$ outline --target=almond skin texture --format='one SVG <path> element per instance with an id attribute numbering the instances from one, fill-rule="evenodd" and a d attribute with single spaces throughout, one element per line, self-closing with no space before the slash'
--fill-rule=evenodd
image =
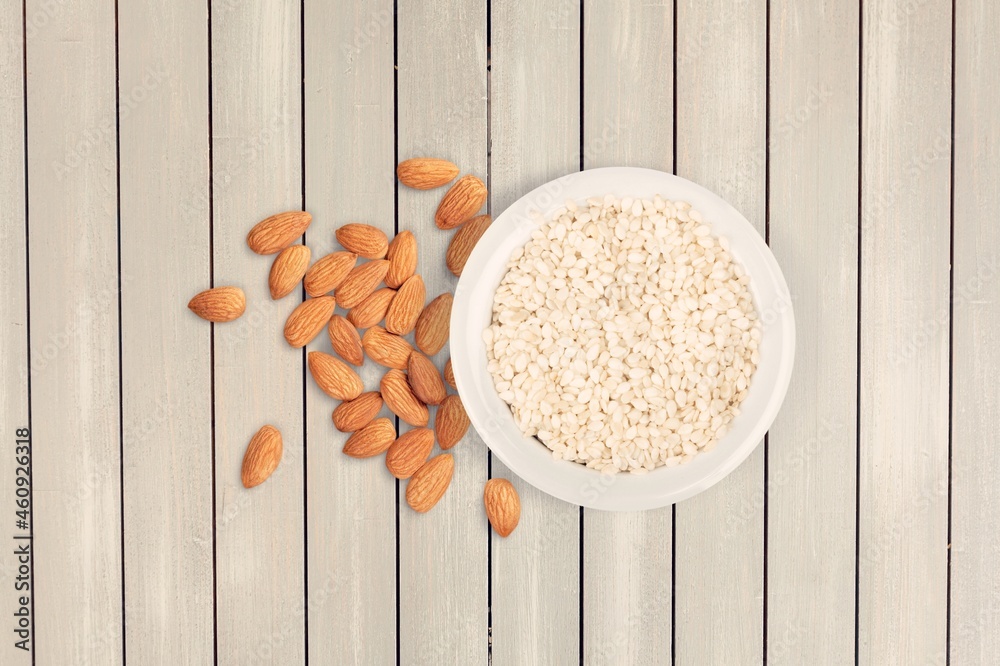
<path id="1" fill-rule="evenodd" d="M 396 290 L 389 288 L 383 288 L 374 292 L 359 304 L 350 310 L 347 315 L 347 320 L 358 329 L 366 329 L 379 324 L 383 321 L 390 304 L 396 294 Z"/>
<path id="2" fill-rule="evenodd" d="M 429 410 L 414 394 L 408 382 L 406 374 L 400 370 L 392 369 L 383 376 L 380 386 L 380 392 L 387 407 L 401 419 L 410 425 L 417 427 L 425 427 L 429 420 Z"/>
<path id="3" fill-rule="evenodd" d="M 303 278 L 309 264 L 311 253 L 309 248 L 304 245 L 293 245 L 281 251 L 275 259 L 272 265 L 269 276 L 269 286 L 271 298 L 275 300 L 282 298 L 292 292 Z"/>
<path id="4" fill-rule="evenodd" d="M 369 392 L 361 395 L 354 400 L 342 402 L 333 412 L 332 417 L 335 427 L 342 432 L 354 432 L 369 424 L 383 407 L 383 401 L 379 392 Z"/>
<path id="5" fill-rule="evenodd" d="M 456 177 L 459 172 L 458 167 L 450 161 L 433 158 L 411 158 L 400 163 L 397 167 L 397 177 L 401 183 L 408 187 L 421 190 L 433 189 L 445 185 Z"/>
<path id="6" fill-rule="evenodd" d="M 461 225 L 477 214 L 486 201 L 488 193 L 486 186 L 477 176 L 467 175 L 458 180 L 448 191 L 442 199 L 435 215 L 435 223 L 439 229 L 452 229 Z"/>
<path id="7" fill-rule="evenodd" d="M 454 469 L 454 460 L 450 454 L 441 454 L 428 461 L 415 472 L 408 483 L 406 491 L 406 499 L 411 508 L 420 513 L 424 513 L 430 510 L 442 497 L 450 484 Z"/>
<path id="8" fill-rule="evenodd" d="M 351 435 L 346 442 L 343 449 L 343 453 L 353 458 L 366 458 L 378 455 L 386 451 L 396 439 L 395 427 L 390 419 L 384 417 L 376 419 Z"/>
<path id="9" fill-rule="evenodd" d="M 280 432 L 272 426 L 266 424 L 254 435 L 247 447 L 242 464 L 241 477 L 244 488 L 251 488 L 261 484 L 273 473 L 278 466 L 282 457 L 283 449 L 283 444 Z"/>
<path id="10" fill-rule="evenodd" d="M 408 279 L 401 286 L 390 304 L 385 316 L 385 327 L 388 332 L 400 335 L 405 335 L 412 331 L 424 307 L 426 296 L 426 290 L 422 278 L 418 273 Z"/>
<path id="11" fill-rule="evenodd" d="M 386 257 L 390 264 L 385 280 L 386 285 L 395 289 L 404 283 L 415 272 L 417 264 L 417 246 L 415 236 L 409 231 L 403 231 L 396 235 L 388 249 Z"/>
<path id="12" fill-rule="evenodd" d="M 513 532 L 519 521 L 521 510 L 519 497 L 513 485 L 506 479 L 497 478 L 489 480 L 485 485 L 484 492 L 484 504 L 487 516 L 491 525 L 496 533 L 505 538 Z"/>
<path id="13" fill-rule="evenodd" d="M 352 223 L 340 227 L 336 232 L 336 237 L 339 243 L 347 250 L 367 259 L 381 259 L 386 256 L 388 245 L 388 239 L 385 233 L 370 224 Z"/>
<path id="14" fill-rule="evenodd" d="M 425 356 L 414 350 L 410 355 L 407 370 L 407 374 L 410 385 L 416 397 L 427 405 L 439 405 L 445 398 L 447 394 L 440 374 L 432 362 Z"/>
<path id="15" fill-rule="evenodd" d="M 352 269 L 336 291 L 338 301 L 344 309 L 352 309 L 374 292 L 385 276 L 388 269 L 389 262 L 385 260 L 373 260 L 360 265 Z"/>
<path id="16" fill-rule="evenodd" d="M 434 441 L 434 432 L 427 428 L 415 428 L 401 435 L 389 448 L 386 454 L 385 464 L 388 470 L 398 479 L 406 479 L 413 475 L 425 462 L 433 449 Z"/>
<path id="17" fill-rule="evenodd" d="M 362 381 L 354 370 L 334 356 L 321 352 L 315 351 L 308 354 L 308 365 L 313 378 L 317 385 L 330 396 L 339 400 L 353 400 L 362 394 L 364 387 Z"/>
<path id="18" fill-rule="evenodd" d="M 428 304 L 420 315 L 415 326 L 415 340 L 417 347 L 427 355 L 432 356 L 438 353 L 444 346 L 448 339 L 453 298 L 452 294 L 446 292 L 440 295 Z"/>
<path id="19" fill-rule="evenodd" d="M 363 347 L 369 358 L 384 367 L 402 370 L 407 367 L 409 356 L 412 350 L 411 345 L 402 337 L 389 333 L 384 329 L 378 326 L 373 326 L 366 331 L 362 338 Z"/>
<path id="20" fill-rule="evenodd" d="M 459 396 L 453 394 L 444 399 L 439 408 L 435 420 L 435 431 L 441 450 L 447 450 L 456 445 L 465 435 L 470 425 L 470 421 Z"/>
<path id="21" fill-rule="evenodd" d="M 208 321 L 217 323 L 228 322 L 238 318 L 245 312 L 246 302 L 244 291 L 237 287 L 217 287 L 200 292 L 189 301 L 188 308 L 198 316 Z"/>
<path id="22" fill-rule="evenodd" d="M 285 324 L 284 335 L 289 345 L 296 348 L 301 348 L 313 340 L 328 323 L 334 312 L 336 305 L 334 297 L 330 296 L 324 296 L 305 300 L 292 311 Z"/>
<path id="23" fill-rule="evenodd" d="M 475 246 L 493 221 L 489 215 L 481 215 L 470 220 L 456 231 L 449 244 L 446 254 L 446 267 L 456 276 L 460 276 Z"/>
<path id="24" fill-rule="evenodd" d="M 311 222 L 311 214 L 304 211 L 290 211 L 271 216 L 254 226 L 247 236 L 247 243 L 251 250 L 258 254 L 264 255 L 275 254 L 288 247 L 297 239 L 301 237 Z"/>
<path id="25" fill-rule="evenodd" d="M 457 387 L 453 371 L 451 358 L 449 358 L 445 364 L 443 373 L 445 382 L 453 389 L 457 391 Z"/>
<path id="26" fill-rule="evenodd" d="M 311 297 L 318 297 L 329 293 L 338 287 L 356 265 L 357 256 L 354 252 L 339 251 L 326 255 L 320 259 L 307 270 L 304 279 L 304 284 L 307 294 Z"/>
<path id="27" fill-rule="evenodd" d="M 360 336 L 356 328 L 344 317 L 335 314 L 330 320 L 328 327 L 328 332 L 331 342 L 332 349 L 342 358 L 349 363 L 356 366 L 362 365 L 364 361 L 364 354 Z"/>

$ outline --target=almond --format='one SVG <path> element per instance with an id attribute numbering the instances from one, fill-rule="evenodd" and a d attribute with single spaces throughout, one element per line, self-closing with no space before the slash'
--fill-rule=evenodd
<path id="1" fill-rule="evenodd" d="M 414 394 L 408 382 L 406 374 L 400 370 L 391 369 L 383 376 L 380 386 L 380 392 L 387 407 L 402 420 L 415 427 L 422 427 L 427 425 L 429 418 L 428 408 Z"/>
<path id="2" fill-rule="evenodd" d="M 388 269 L 389 262 L 385 260 L 374 260 L 362 264 L 353 268 L 336 290 L 338 300 L 342 307 L 349 310 L 357 305 L 374 292 L 385 276 Z"/>
<path id="3" fill-rule="evenodd" d="M 420 467 L 412 476 L 407 486 L 406 493 L 407 503 L 417 512 L 424 513 L 430 510 L 442 497 L 450 484 L 454 469 L 454 463 L 453 456 L 449 454 L 442 454 L 433 458 Z"/>
<path id="4" fill-rule="evenodd" d="M 412 350 L 411 345 L 403 338 L 397 335 L 389 333 L 384 329 L 378 326 L 373 326 L 366 331 L 362 338 L 362 343 L 365 351 L 370 358 L 377 363 L 386 367 L 402 370 L 407 367 L 409 356 Z"/>
<path id="5" fill-rule="evenodd" d="M 398 479 L 405 479 L 410 477 L 422 466 L 433 449 L 434 441 L 434 432 L 427 428 L 415 428 L 401 435 L 389 448 L 386 454 L 385 464 L 389 471 Z"/>
<path id="6" fill-rule="evenodd" d="M 444 368 L 443 374 L 445 382 L 449 385 L 452 389 L 457 390 L 457 386 L 453 371 L 452 362 L 450 358 L 446 362 Z"/>
<path id="7" fill-rule="evenodd" d="M 447 292 L 440 295 L 426 306 L 416 322 L 414 339 L 418 348 L 430 357 L 436 354 L 444 347 L 448 339 L 453 296 Z"/>
<path id="8" fill-rule="evenodd" d="M 386 286 L 396 289 L 415 273 L 418 258 L 416 240 L 411 231 L 403 231 L 396 235 L 388 249 L 386 257 L 390 264 L 385 278 Z"/>
<path id="9" fill-rule="evenodd" d="M 330 320 L 328 327 L 328 332 L 331 342 L 332 349 L 347 362 L 356 366 L 362 365 L 364 361 L 364 354 L 360 336 L 356 328 L 344 317 L 335 314 Z"/>
<path id="10" fill-rule="evenodd" d="M 334 356 L 321 352 L 315 351 L 308 354 L 308 365 L 313 378 L 317 385 L 330 396 L 339 400 L 352 400 L 360 396 L 364 389 L 363 382 L 354 370 Z"/>
<path id="11" fill-rule="evenodd" d="M 383 400 L 378 392 L 369 392 L 362 394 L 353 400 L 342 402 L 333 412 L 332 417 L 335 427 L 342 432 L 353 432 L 359 430 L 370 423 L 382 408 Z"/>
<path id="12" fill-rule="evenodd" d="M 415 274 L 406 280 L 398 290 L 389 306 L 385 316 L 385 327 L 388 332 L 400 335 L 406 335 L 414 329 L 416 322 L 424 307 L 426 296 L 426 291 L 423 280 L 419 274 Z"/>
<path id="13" fill-rule="evenodd" d="M 507 537 L 512 533 L 518 524 L 521 511 L 520 501 L 516 490 L 510 481 L 500 478 L 490 479 L 485 485 L 483 499 L 487 516 L 492 527 L 502 537 Z"/>
<path id="14" fill-rule="evenodd" d="M 435 223 L 439 229 L 450 229 L 460 226 L 471 218 L 481 209 L 487 198 L 488 192 L 486 186 L 477 176 L 467 175 L 458 180 L 448 191 L 442 199 L 435 215 Z"/>
<path id="15" fill-rule="evenodd" d="M 442 450 L 450 449 L 462 439 L 470 426 L 470 422 L 461 399 L 458 395 L 453 394 L 445 398 L 438 409 L 435 421 L 435 431 L 440 446 Z"/>
<path id="16" fill-rule="evenodd" d="M 362 257 L 370 259 L 381 259 L 386 256 L 388 241 L 386 234 L 379 229 L 371 225 L 359 223 L 351 223 L 338 228 L 335 233 L 338 242 L 347 250 L 353 252 Z"/>
<path id="17" fill-rule="evenodd" d="M 427 405 L 438 405 L 444 400 L 447 394 L 440 374 L 430 359 L 416 351 L 410 353 L 407 370 L 409 383 L 416 397 Z"/>
<path id="18" fill-rule="evenodd" d="M 382 288 L 373 293 L 349 311 L 346 319 L 358 329 L 366 329 L 379 324 L 383 321 L 390 304 L 396 294 L 396 290 L 389 288 Z"/>
<path id="19" fill-rule="evenodd" d="M 397 167 L 397 177 L 402 184 L 408 187 L 421 190 L 433 189 L 446 184 L 455 178 L 459 172 L 458 167 L 450 161 L 433 158 L 411 158 L 400 163 Z"/>
<path id="20" fill-rule="evenodd" d="M 241 479 L 245 488 L 251 488 L 261 484 L 273 473 L 278 466 L 282 457 L 283 449 L 283 444 L 280 432 L 272 426 L 266 424 L 253 436 L 248 445 L 242 462 Z"/>
<path id="21" fill-rule="evenodd" d="M 237 287 L 217 287 L 200 292 L 188 302 L 188 308 L 198 316 L 208 321 L 219 323 L 235 320 L 245 312 L 246 302 L 244 291 Z"/>
<path id="22" fill-rule="evenodd" d="M 307 299 L 297 306 L 288 317 L 284 329 L 284 335 L 287 341 L 292 347 L 300 348 L 311 342 L 328 323 L 334 312 L 336 305 L 334 297 L 330 296 L 322 296 L 322 297 Z"/>
<path id="23" fill-rule="evenodd" d="M 375 420 L 352 434 L 347 440 L 343 448 L 343 453 L 349 456 L 357 458 L 366 458 L 378 455 L 386 451 L 396 439 L 396 432 L 392 422 L 389 418 L 383 417 Z"/>
<path id="24" fill-rule="evenodd" d="M 354 252 L 338 251 L 324 256 L 309 268 L 304 277 L 304 284 L 307 294 L 312 297 L 316 297 L 329 293 L 338 287 L 356 265 L 357 256 Z"/>
<path id="25" fill-rule="evenodd" d="M 270 270 L 269 279 L 269 286 L 271 298 L 275 300 L 282 298 L 292 292 L 302 279 L 308 267 L 311 253 L 309 248 L 304 245 L 293 245 L 281 251 L 275 259 Z"/>
<path id="26" fill-rule="evenodd" d="M 456 276 L 460 276 L 475 246 L 489 227 L 492 221 L 490 215 L 482 215 L 474 218 L 463 225 L 455 232 L 449 244 L 446 254 L 446 267 Z"/>
<path id="27" fill-rule="evenodd" d="M 252 228 L 247 237 L 247 243 L 251 250 L 257 254 L 266 255 L 278 253 L 290 245 L 303 234 L 311 222 L 312 216 L 306 211 L 290 211 L 271 216 L 260 222 Z"/>

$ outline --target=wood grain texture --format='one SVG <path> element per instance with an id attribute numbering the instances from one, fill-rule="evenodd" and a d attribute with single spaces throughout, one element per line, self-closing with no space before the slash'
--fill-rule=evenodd
<path id="1" fill-rule="evenodd" d="M 948 485 L 949 259 L 951 31 L 951 2 L 929 1 L 909 12 L 900 3 L 877 0 L 863 3 L 862 118 L 861 268 L 859 490 L 859 551 L 858 647 L 860 663 L 887 664 L 929 663 L 946 651 Z"/>
<path id="2" fill-rule="evenodd" d="M 677 11 L 677 154 L 676 173 L 715 191 L 742 213 L 763 235 L 765 226 L 766 92 L 766 3 L 762 0 L 743 2 L 679 0 Z M 675 507 L 675 664 L 759 664 L 763 657 L 763 473 L 764 451 L 761 446 L 733 473 L 711 489 Z"/>
<path id="3" fill-rule="evenodd" d="M 963 2 L 956 5 L 954 113 L 954 248 L 952 414 L 951 613 L 950 660 L 954 664 L 995 662 L 1000 654 L 1000 574 L 996 566 L 1000 543 L 1000 494 L 996 482 L 1000 466 L 997 434 L 1000 430 L 1000 396 L 994 374 L 1000 363 L 1000 254 L 1000 232 L 995 219 L 1000 203 L 1000 99 L 995 83 L 995 74 L 1000 68 L 1000 48 L 993 36 L 1000 19 L 1000 9 L 994 1 Z"/>
<path id="4" fill-rule="evenodd" d="M 219 0 L 212 4 L 212 45 L 214 277 L 216 285 L 236 284 L 247 292 L 247 311 L 239 321 L 215 326 L 215 444 L 216 462 L 217 636 L 219 663 L 301 663 L 305 660 L 303 408 L 304 353 L 287 345 L 281 333 L 287 316 L 299 301 L 298 294 L 276 302 L 270 299 L 266 281 L 273 258 L 252 254 L 244 241 L 251 226 L 268 215 L 302 207 L 301 141 L 300 4 L 274 0 L 258 3 L 235 3 Z M 241 461 L 249 439 L 266 423 L 282 432 L 285 454 L 276 472 L 262 485 L 247 491 L 240 482 Z"/>
<path id="5" fill-rule="evenodd" d="M 588 2 L 584 4 L 584 64 L 583 155 L 585 168 L 627 165 L 673 171 L 673 2 L 658 4 L 626 4 Z M 670 664 L 671 660 L 672 534 L 672 509 L 668 507 L 659 510 L 630 513 L 584 511 L 583 613 L 584 661 L 590 663 Z"/>
<path id="6" fill-rule="evenodd" d="M 465 438 L 448 452 L 455 456 L 455 473 L 448 492 L 431 512 L 417 515 L 404 501 L 405 482 L 400 483 L 399 530 L 400 621 L 400 660 L 401 664 L 486 663 L 488 659 L 488 528 L 482 502 L 483 487 L 487 479 L 488 451 L 472 428 Z M 440 157 L 453 161 L 461 170 L 487 180 L 487 87 L 486 4 L 411 3 L 399 11 L 397 28 L 398 60 L 398 159 L 422 156 Z M 444 291 L 453 292 L 457 281 L 445 267 L 445 251 L 454 232 L 437 229 L 432 218 L 445 188 L 419 192 L 399 185 L 399 230 L 411 230 L 417 239 L 418 267 L 426 286 L 428 302 Z M 433 360 L 441 370 L 450 353 L 447 345 Z M 499 538 L 493 545 L 495 551 L 510 545 Z"/>
<path id="7" fill-rule="evenodd" d="M 788 282 L 794 304 L 797 329 L 795 370 L 783 408 L 771 429 L 768 443 L 767 664 L 805 664 L 822 655 L 826 663 L 848 663 L 854 659 L 855 566 L 857 295 L 859 9 L 856 1 L 806 5 L 782 0 L 771 4 L 770 136 L 768 154 L 770 186 L 769 213 L 770 244 Z"/>
<path id="8" fill-rule="evenodd" d="M 491 211 L 499 213 L 527 192 L 552 179 L 580 169 L 580 6 L 561 0 L 528 3 L 492 3 L 491 145 Z M 491 586 L 492 592 L 492 655 L 495 664 L 519 664 L 528 656 L 539 664 L 579 664 L 580 655 L 580 508 L 550 497 L 517 478 L 494 457 L 491 476 L 511 479 L 521 497 L 522 507 L 520 526 L 506 541 L 493 537 Z"/>
<path id="9" fill-rule="evenodd" d="M 305 4 L 306 204 L 315 219 L 306 236 L 315 260 L 338 247 L 334 235 L 336 227 L 352 221 L 374 224 L 392 238 L 394 226 L 393 33 L 393 2 L 333 3 L 309 0 Z M 346 437 L 333 427 L 330 415 L 336 404 L 308 378 L 306 392 L 308 441 L 309 657 L 313 663 L 394 664 L 396 657 L 396 493 L 394 481 L 380 458 L 356 461 L 340 453 Z M 377 390 L 382 369 L 369 360 L 361 374 L 367 390 Z M 308 348 L 330 352 L 330 340 L 324 331 Z"/>

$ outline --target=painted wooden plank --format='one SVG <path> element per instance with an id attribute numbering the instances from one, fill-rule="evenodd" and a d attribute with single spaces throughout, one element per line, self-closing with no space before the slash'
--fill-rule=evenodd
<path id="1" fill-rule="evenodd" d="M 32 28 L 27 30 L 28 166 L 30 229 L 29 237 L 31 349 L 36 359 L 31 370 L 34 453 L 36 626 L 40 662 L 117 664 L 122 662 L 122 605 L 119 382 L 118 251 L 116 184 L 115 16 L 113 3 L 66 2 L 50 12 L 44 3 L 33 0 L 25 6 Z"/>
<path id="2" fill-rule="evenodd" d="M 249 228 L 264 216 L 302 207 L 301 141 L 300 4 L 283 2 L 235 3 L 220 0 L 212 4 L 212 77 L 214 284 L 238 284 L 247 294 L 247 312 L 239 321 L 215 327 L 215 395 L 217 640 L 220 663 L 300 663 L 305 659 L 304 558 L 304 353 L 288 346 L 281 335 L 286 317 L 301 300 L 298 293 L 276 302 L 270 299 L 266 281 L 272 258 L 256 256 L 244 242 Z M 265 484 L 247 491 L 240 482 L 241 461 L 248 441 L 263 424 L 273 424 L 283 434 L 284 456 L 280 467 Z"/>
<path id="3" fill-rule="evenodd" d="M 945 652 L 947 610 L 949 314 L 951 3 L 942 0 L 927 2 L 912 11 L 893 1 L 864 2 L 862 19 L 861 266 L 859 487 L 858 648 L 860 663 L 887 664 L 927 663 Z"/>
<path id="4" fill-rule="evenodd" d="M 315 260 L 336 249 L 335 228 L 352 220 L 378 226 L 391 238 L 394 230 L 393 7 L 391 0 L 363 3 L 332 3 L 310 0 L 305 3 L 306 205 L 315 218 L 306 236 Z M 354 460 L 340 453 L 346 437 L 334 429 L 330 416 L 335 403 L 308 379 L 306 390 L 308 444 L 309 652 L 310 661 L 364 664 L 396 662 L 396 494 L 394 480 L 379 460 Z M 369 361 L 361 374 L 368 390 L 378 390 L 380 367 Z M 330 352 L 329 337 L 323 334 L 309 348 Z"/>
<path id="5" fill-rule="evenodd" d="M 210 286 L 208 74 L 208 29 L 203 1 L 162 1 L 140 5 L 122 4 L 119 10 L 122 324 L 122 392 L 126 658 L 137 663 L 207 663 L 213 659 L 214 641 L 213 615 L 211 326 L 185 309 L 187 298 Z"/>
<path id="6" fill-rule="evenodd" d="M 673 3 L 627 4 L 584 2 L 584 167 L 627 165 L 673 171 Z M 672 531 L 672 508 L 655 511 L 620 513 L 584 511 L 583 613 L 584 661 L 590 664 L 616 663 L 667 664 L 671 663 Z"/>
<path id="7" fill-rule="evenodd" d="M 399 517 L 400 637 L 400 664 L 486 663 L 488 659 L 488 530 L 481 498 L 488 471 L 488 450 L 473 430 L 450 453 L 454 455 L 456 468 L 451 486 L 436 508 L 427 514 L 415 514 L 405 502 L 405 483 L 400 483 Z M 409 5 L 398 14 L 398 159 L 428 155 L 449 159 L 460 167 L 462 174 L 471 173 L 487 179 L 487 20 L 485 3 L 470 3 L 466 6 L 428 3 Z M 418 271 L 423 276 L 429 300 L 444 292 L 453 292 L 457 281 L 444 264 L 445 251 L 453 233 L 437 230 L 432 217 L 445 188 L 419 192 L 399 185 L 399 230 L 411 230 L 418 240 Z M 450 353 L 447 346 L 434 359 L 440 369 Z M 508 545 L 495 540 L 494 550 Z"/>
<path id="8" fill-rule="evenodd" d="M 951 616 L 950 659 L 953 664 L 994 662 L 1000 654 L 1000 576 L 996 564 L 996 553 L 1000 551 L 1000 495 L 996 483 L 1000 465 L 997 435 L 1000 430 L 1000 396 L 993 372 L 1000 364 L 1000 255 L 1000 232 L 994 219 L 1000 204 L 1000 96 L 995 85 L 995 74 L 1000 68 L 1000 48 L 993 36 L 1000 21 L 1000 9 L 995 2 L 981 0 L 956 4 L 955 58 L 954 181 L 954 246 L 952 411 Z"/>
<path id="9" fill-rule="evenodd" d="M 493 3 L 491 21 L 491 210 L 498 214 L 532 188 L 580 168 L 580 12 L 577 2 L 548 0 L 534 3 Z M 522 514 L 518 530 L 506 540 L 492 537 L 492 658 L 499 665 L 522 663 L 526 655 L 544 664 L 579 664 L 580 655 L 580 508 L 549 497 L 517 478 L 496 459 L 492 460 L 492 477 L 510 478 L 521 496 Z"/>
<path id="10" fill-rule="evenodd" d="M 789 283 L 798 325 L 795 370 L 785 403 L 769 434 L 768 451 L 767 664 L 804 664 L 821 655 L 831 663 L 848 663 L 854 659 L 855 581 L 855 528 L 857 291 L 859 6 L 855 1 L 808 5 L 783 0 L 771 3 L 770 137 L 768 146 L 770 243 Z"/>
<path id="11" fill-rule="evenodd" d="M 676 110 L 677 174 L 710 188 L 731 203 L 763 234 L 765 222 L 766 96 L 766 3 L 761 0 L 742 2 L 681 0 L 677 8 L 677 105 Z M 732 474 L 710 490 L 675 506 L 675 658 L 677 664 L 759 664 L 763 657 L 763 473 L 764 451 L 761 446 Z"/>

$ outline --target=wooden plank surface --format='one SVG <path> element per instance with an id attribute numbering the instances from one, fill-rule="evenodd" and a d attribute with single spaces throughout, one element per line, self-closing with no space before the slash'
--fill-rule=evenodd
<path id="1" fill-rule="evenodd" d="M 584 2 L 583 158 L 585 168 L 626 165 L 673 171 L 673 3 L 628 4 Z M 583 654 L 585 663 L 671 664 L 672 551 L 672 509 L 668 507 L 653 511 L 625 513 L 584 511 L 583 600 Z"/>
<path id="2" fill-rule="evenodd" d="M 948 440 L 950 167 L 951 3 L 942 0 L 927 2 L 910 12 L 899 3 L 877 0 L 863 3 L 862 51 L 860 417 L 858 657 L 861 663 L 884 664 L 928 663 L 946 651 L 948 508 Z"/>

